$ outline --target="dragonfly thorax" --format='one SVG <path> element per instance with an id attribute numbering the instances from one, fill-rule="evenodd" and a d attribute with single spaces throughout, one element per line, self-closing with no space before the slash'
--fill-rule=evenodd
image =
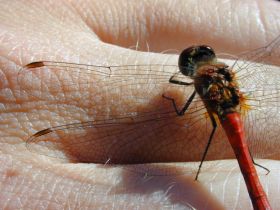
<path id="1" fill-rule="evenodd" d="M 195 76 L 194 81 L 195 88 L 198 93 L 202 99 L 208 110 L 209 111 L 216 114 L 220 117 L 222 117 L 226 114 L 232 112 L 238 112 L 240 105 L 240 100 L 241 94 L 239 90 L 237 82 L 235 80 L 235 75 L 225 64 L 221 63 L 216 63 L 218 64 L 213 64 L 201 66 L 197 71 Z"/>

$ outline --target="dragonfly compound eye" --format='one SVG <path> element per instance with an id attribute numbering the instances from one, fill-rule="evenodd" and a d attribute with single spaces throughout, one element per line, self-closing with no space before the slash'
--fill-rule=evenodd
<path id="1" fill-rule="evenodd" d="M 178 65 L 180 70 L 183 75 L 190 76 L 194 76 L 197 68 L 202 65 L 213 61 L 217 58 L 216 57 L 214 50 L 210 47 L 205 45 L 200 45 L 202 46 L 193 46 L 183 50 L 179 57 Z"/>

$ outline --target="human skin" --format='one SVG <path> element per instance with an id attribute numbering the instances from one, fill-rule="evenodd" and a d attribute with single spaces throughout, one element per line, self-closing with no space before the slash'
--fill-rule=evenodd
<path id="1" fill-rule="evenodd" d="M 51 126 L 90 119 L 90 108 L 82 105 L 71 106 L 55 101 L 60 106 L 42 106 L 40 100 L 25 98 L 18 93 L 21 88 L 16 77 L 20 67 L 33 61 L 44 60 L 64 61 L 80 63 L 91 63 L 101 65 L 147 63 L 146 57 L 152 55 L 157 61 L 165 57 L 160 52 L 170 49 L 180 50 L 192 44 L 206 43 L 215 47 L 215 51 L 235 54 L 264 45 L 280 34 L 279 15 L 280 4 L 275 1 L 258 1 L 228 2 L 221 4 L 217 1 L 205 4 L 199 4 L 195 1 L 147 1 L 140 3 L 136 1 L 77 1 L 48 1 L 39 2 L 35 1 L 0 1 L 0 69 L 0 95 L 1 99 L 0 126 L 1 145 L 0 166 L 0 209 L 87 209 L 99 208 L 106 209 L 145 209 L 149 208 L 156 209 L 194 206 L 198 209 L 217 209 L 225 207 L 229 209 L 249 209 L 251 204 L 248 194 L 238 167 L 233 166 L 236 160 L 222 161 L 215 171 L 219 178 L 214 178 L 213 171 L 204 170 L 199 183 L 185 176 L 146 178 L 134 173 L 123 173 L 121 168 L 100 167 L 94 164 L 61 163 L 48 157 L 30 153 L 23 143 L 33 133 Z M 277 207 L 279 177 L 273 172 L 280 168 L 278 161 L 267 160 L 257 161 L 273 170 L 268 176 L 261 177 L 272 206 Z M 140 50 L 147 51 L 147 43 L 150 51 L 159 52 L 158 54 L 138 52 L 124 48 L 136 45 L 138 40 Z M 189 163 L 184 163 L 177 167 L 189 168 Z"/>

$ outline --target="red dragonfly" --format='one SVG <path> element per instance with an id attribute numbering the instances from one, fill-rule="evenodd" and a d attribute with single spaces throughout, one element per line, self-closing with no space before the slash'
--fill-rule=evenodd
<path id="1" fill-rule="evenodd" d="M 195 179 L 197 179 L 203 162 L 208 159 L 220 159 L 231 158 L 232 154 L 223 138 L 228 138 L 238 162 L 249 192 L 254 209 L 271 209 L 268 200 L 258 178 L 254 165 L 267 169 L 255 163 L 250 152 L 265 157 L 273 158 L 277 150 L 274 143 L 280 139 L 277 127 L 280 117 L 279 109 L 280 96 L 279 89 L 280 85 L 277 67 L 264 64 L 271 61 L 271 55 L 276 56 L 279 49 L 280 41 L 280 36 L 268 45 L 240 56 L 231 67 L 217 60 L 214 50 L 210 47 L 202 45 L 188 48 L 181 53 L 179 59 L 179 65 L 164 65 L 160 64 L 109 66 L 100 66 L 62 62 L 44 61 L 35 62 L 28 64 L 19 72 L 18 79 L 22 89 L 30 96 L 40 100 L 43 105 L 56 106 L 57 102 L 64 105 L 75 107 L 79 106 L 85 108 L 93 120 L 81 121 L 47 128 L 32 135 L 27 141 L 27 147 L 32 151 L 52 157 L 67 159 L 73 161 L 84 162 L 120 164 L 177 161 L 200 161 Z M 263 148 L 259 148 L 260 142 L 265 139 L 270 139 L 270 144 L 266 144 L 268 154 L 263 154 Z M 151 171 L 137 168 L 137 172 L 154 175 L 156 170 Z M 255 126 L 261 126 L 261 130 L 256 131 Z M 181 96 L 189 95 L 187 101 Z M 246 143 L 248 139 L 250 150 Z M 215 137 L 218 141 L 212 141 Z"/>

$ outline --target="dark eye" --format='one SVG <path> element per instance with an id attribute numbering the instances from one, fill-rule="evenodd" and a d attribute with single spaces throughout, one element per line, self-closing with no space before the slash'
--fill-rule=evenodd
<path id="1" fill-rule="evenodd" d="M 181 72 L 183 74 L 187 76 L 193 76 L 199 64 L 199 63 L 203 62 L 204 63 L 212 61 L 216 58 L 214 50 L 210 47 L 205 45 L 200 45 L 202 46 L 193 46 L 183 50 L 179 57 L 178 65 Z"/>

